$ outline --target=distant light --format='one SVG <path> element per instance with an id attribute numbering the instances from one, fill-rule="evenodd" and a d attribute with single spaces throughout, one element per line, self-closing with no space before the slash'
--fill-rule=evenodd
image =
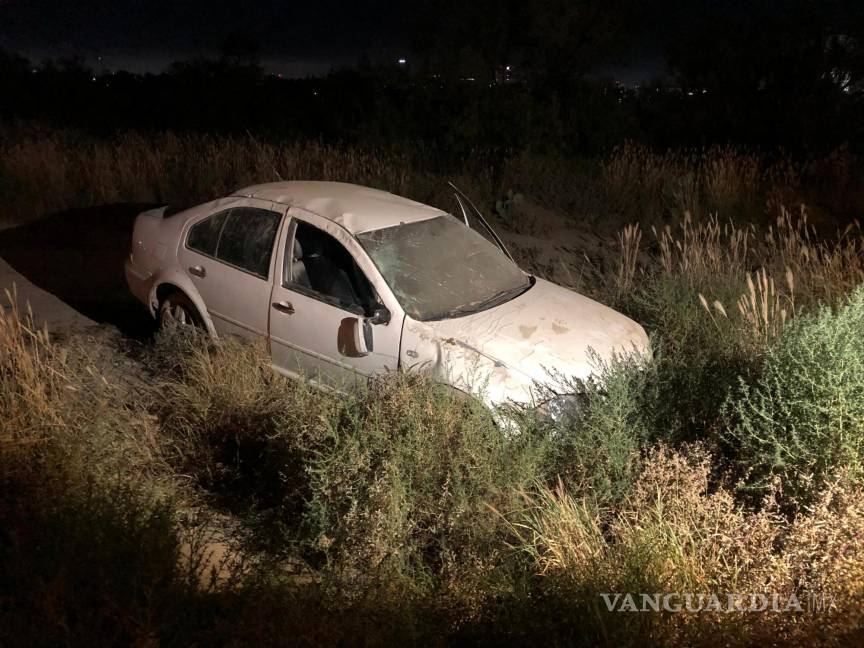
<path id="1" fill-rule="evenodd" d="M 505 69 L 507 72 L 511 71 L 511 66 L 509 65 L 508 64 L 505 68 Z"/>
<path id="2" fill-rule="evenodd" d="M 687 96 L 692 96 L 690 97 L 694 96 L 694 92 L 690 91 L 688 91 L 687 94 Z"/>
<path id="3" fill-rule="evenodd" d="M 404 58 L 399 58 L 397 62 L 399 63 L 397 64 L 403 65 L 407 64 L 407 60 Z"/>
<path id="4" fill-rule="evenodd" d="M 95 76 L 93 78 L 92 76 L 92 81 L 95 82 L 97 80 Z"/>

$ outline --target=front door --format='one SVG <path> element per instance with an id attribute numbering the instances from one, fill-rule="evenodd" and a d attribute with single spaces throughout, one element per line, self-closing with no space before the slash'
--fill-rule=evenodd
<path id="1" fill-rule="evenodd" d="M 398 362 L 403 313 L 396 303 L 385 304 L 374 280 L 381 281 L 371 262 L 351 235 L 336 224 L 293 207 L 289 212 L 292 219 L 283 236 L 277 258 L 278 275 L 274 283 L 270 324 L 271 356 L 275 368 L 289 375 L 303 374 L 318 382 L 338 388 L 345 386 L 359 374 L 368 375 L 396 370 Z M 359 353 L 352 338 L 359 318 L 369 316 L 383 304 L 392 313 L 389 322 L 371 325 L 372 350 L 365 354 Z"/>

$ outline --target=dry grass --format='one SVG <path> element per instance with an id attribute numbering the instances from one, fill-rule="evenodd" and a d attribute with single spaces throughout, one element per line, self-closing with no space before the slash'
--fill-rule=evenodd
<path id="1" fill-rule="evenodd" d="M 615 206 L 617 212 L 644 222 L 657 222 L 665 217 L 682 218 L 689 213 L 701 218 L 717 212 L 733 217 L 752 211 L 763 191 L 772 189 L 775 183 L 767 173 L 766 164 L 759 156 L 730 147 L 722 147 L 699 151 L 670 151 L 658 153 L 639 145 L 628 143 L 619 148 L 610 156 L 601 162 L 601 179 L 610 203 Z"/>
<path id="2" fill-rule="evenodd" d="M 615 280 L 616 288 L 620 297 L 632 290 L 637 268 L 639 249 L 642 234 L 637 225 L 628 225 L 618 233 L 618 241 L 621 251 L 617 274 Z"/>
<path id="3" fill-rule="evenodd" d="M 738 226 L 728 222 L 723 224 L 714 216 L 696 222 L 688 211 L 677 227 L 667 225 L 659 231 L 652 226 L 656 255 L 651 265 L 639 267 L 641 236 L 638 226 L 630 225 L 618 234 L 619 254 L 618 273 L 612 278 L 612 290 L 618 298 L 631 292 L 637 273 L 647 277 L 667 277 L 682 282 L 692 290 L 692 299 L 699 302 L 712 320 L 717 316 L 728 319 L 731 314 L 739 318 L 740 327 L 758 347 L 776 338 L 786 322 L 802 309 L 809 309 L 820 303 L 836 305 L 864 280 L 864 234 L 856 220 L 831 239 L 822 238 L 808 222 L 808 213 L 803 207 L 797 217 L 783 207 L 774 222 L 762 234 L 754 225 Z M 718 296 L 709 292 L 719 288 L 726 292 L 731 289 L 741 291 L 733 309 L 728 308 Z"/>
<path id="4" fill-rule="evenodd" d="M 802 642 L 814 645 L 843 645 L 859 634 L 862 609 L 864 508 L 860 502 L 861 485 L 836 481 L 814 508 L 790 522 L 775 511 L 769 501 L 758 512 L 741 509 L 730 490 L 710 489 L 711 459 L 698 449 L 680 455 L 661 448 L 650 455 L 638 484 L 619 511 L 600 511 L 587 499 L 574 497 L 560 484 L 554 488 L 543 487 L 529 498 L 528 511 L 510 522 L 517 546 L 528 554 L 538 574 L 560 586 L 564 592 L 595 604 L 599 615 L 606 611 L 599 595 L 606 593 L 633 593 L 639 606 L 639 593 L 677 593 L 684 594 L 718 595 L 725 605 L 727 594 L 776 594 L 783 606 L 793 594 L 806 606 L 810 595 L 826 603 L 829 609 L 800 613 L 683 611 L 650 615 L 649 628 L 641 628 L 642 636 L 659 644 L 718 645 L 752 645 L 760 640 L 787 645 Z M 605 619 L 607 632 L 634 631 L 626 612 L 611 612 Z"/>
<path id="5" fill-rule="evenodd" d="M 46 329 L 35 328 L 28 308 L 22 311 L 14 291 L 7 292 L 8 303 L 0 317 L 0 404 L 3 414 L 0 418 L 0 457 L 8 477 L 28 481 L 54 481 L 68 489 L 92 488 L 94 483 L 115 480 L 122 474 L 136 479 L 142 488 L 172 488 L 173 477 L 166 474 L 156 435 L 155 420 L 146 410 L 147 401 L 126 382 L 119 381 L 107 371 L 113 364 L 113 351 L 100 355 L 100 344 L 88 338 L 74 338 L 62 344 L 55 343 Z"/>
<path id="6" fill-rule="evenodd" d="M 721 224 L 717 217 L 710 217 L 707 221 L 695 223 L 689 211 L 675 230 L 668 225 L 659 232 L 651 227 L 659 249 L 659 262 L 665 274 L 684 277 L 695 285 L 707 279 L 741 271 L 749 265 L 752 241 L 756 231 L 751 227 L 737 227 L 729 223 Z"/>
<path id="7" fill-rule="evenodd" d="M 70 387 L 63 361 L 63 352 L 51 343 L 46 330 L 39 330 L 34 326 L 32 315 L 29 311 L 22 313 L 18 304 L 17 293 L 14 288 L 5 292 L 9 307 L 0 314 L 0 365 L 4 369 L 0 374 L 0 407 L 4 413 L 0 421 L 0 446 L 8 448 L 21 444 L 37 443 L 47 429 L 63 423 L 58 406 L 58 399 L 64 388 Z"/>
<path id="8" fill-rule="evenodd" d="M 794 315 L 794 276 L 788 268 L 786 274 L 788 292 L 782 298 L 775 285 L 774 279 L 768 275 L 767 270 L 763 269 L 755 274 L 756 282 L 748 274 L 747 279 L 747 286 L 748 292 L 740 297 L 737 306 L 745 325 L 761 343 L 766 344 L 777 338 L 787 320 L 787 316 Z"/>
<path id="9" fill-rule="evenodd" d="M 660 231 L 652 227 L 658 252 L 658 264 L 665 275 L 682 277 L 694 285 L 720 277 L 743 279 L 751 273 L 753 268 L 761 268 L 773 276 L 793 276 L 804 294 L 811 299 L 833 303 L 847 294 L 864 279 L 864 236 L 857 221 L 850 224 L 832 239 L 820 236 L 808 222 L 808 211 L 803 207 L 795 217 L 783 207 L 773 223 L 762 233 L 753 225 L 737 226 L 729 222 L 722 223 L 716 215 L 697 222 L 688 211 L 677 227 L 666 226 Z M 634 240 L 638 243 L 638 236 L 631 232 L 626 240 L 620 238 L 622 265 L 639 253 L 631 249 Z M 787 286 L 791 292 L 795 284 L 787 278 Z"/>
<path id="10" fill-rule="evenodd" d="M 300 179 L 324 179 L 359 183 L 410 195 L 423 176 L 412 172 L 412 160 L 403 152 L 328 146 L 314 142 L 275 146 L 249 138 L 238 138 L 165 134 L 150 137 L 134 134 L 121 135 L 113 141 L 79 140 L 73 134 L 61 133 L 5 144 L 0 155 L 0 178 L 16 190 L 10 193 L 11 204 L 5 209 L 5 218 L 13 222 L 24 221 L 70 208 L 122 202 L 156 202 L 189 205 L 231 193 L 242 186 L 270 181 Z"/>
<path id="11" fill-rule="evenodd" d="M 689 212 L 697 222 L 718 214 L 726 221 L 764 223 L 784 205 L 808 204 L 820 214 L 820 224 L 841 221 L 864 205 L 864 190 L 855 184 L 857 159 L 842 151 L 808 165 L 781 159 L 777 161 L 728 146 L 703 150 L 657 152 L 629 142 L 602 159 L 566 159 L 523 153 L 504 159 L 479 150 L 464 159 L 443 164 L 441 152 L 414 144 L 398 148 L 375 148 L 294 141 L 275 143 L 252 138 L 165 133 L 156 135 L 124 134 L 104 141 L 71 131 L 45 131 L 36 126 L 0 129 L 0 192 L 4 199 L 4 221 L 10 225 L 67 209 L 120 202 L 191 204 L 227 194 L 241 186 L 274 180 L 311 179 L 346 181 L 381 188 L 444 208 L 451 208 L 451 198 L 443 189 L 446 180 L 452 180 L 489 208 L 511 193 L 524 193 L 545 207 L 574 220 L 612 229 L 630 222 L 659 226 L 681 222 Z"/>

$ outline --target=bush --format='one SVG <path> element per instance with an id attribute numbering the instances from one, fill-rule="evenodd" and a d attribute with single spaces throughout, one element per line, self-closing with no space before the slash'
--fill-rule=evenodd
<path id="1" fill-rule="evenodd" d="M 799 317 L 784 330 L 777 342 L 766 350 L 763 372 L 751 387 L 742 382 L 735 398 L 728 402 L 728 412 L 734 420 L 726 439 L 735 447 L 740 468 L 746 474 L 748 487 L 761 490 L 768 488 L 773 478 L 779 479 L 785 494 L 794 501 L 807 502 L 841 468 L 848 469 L 854 475 L 860 475 L 864 458 L 864 367 L 864 288 L 858 288 L 845 303 L 835 311 L 825 307 L 812 315 Z"/>
<path id="2" fill-rule="evenodd" d="M 245 344 L 233 339 L 208 340 L 204 335 L 188 335 L 181 330 L 161 333 L 156 342 L 156 359 L 151 362 L 151 370 L 159 371 L 158 396 L 154 401 L 163 433 L 170 441 L 167 454 L 175 470 L 193 477 L 197 485 L 218 496 L 222 505 L 244 509 L 277 507 L 299 513 L 304 495 L 305 473 L 300 454 L 301 438 L 306 427 L 317 425 L 318 415 L 326 417 L 326 410 L 335 406 L 334 399 L 311 389 L 304 381 L 290 381 L 272 370 L 267 352 L 262 346 Z"/>
<path id="3" fill-rule="evenodd" d="M 179 568 L 180 539 L 171 504 L 147 499 L 121 484 L 84 493 L 64 492 L 57 483 L 37 484 L 0 480 L 0 485 L 7 494 L 0 499 L 3 524 L 0 534 L 0 599 L 0 642 L 4 645 L 99 645 L 148 642 L 168 618 L 178 621 L 176 608 L 186 594 L 184 577 Z"/>
<path id="4" fill-rule="evenodd" d="M 470 589 L 498 564 L 507 550 L 500 540 L 497 510 L 507 510 L 519 505 L 519 490 L 538 478 L 542 457 L 543 442 L 528 435 L 508 436 L 499 429 L 485 408 L 451 390 L 437 386 L 424 376 L 398 374 L 371 381 L 368 389 L 346 403 L 339 416 L 317 430 L 309 442 L 310 497 L 307 518 L 311 543 L 326 557 L 329 568 L 362 586 L 397 582 L 427 594 L 441 588 Z"/>
<path id="5" fill-rule="evenodd" d="M 291 381 L 273 372 L 264 349 L 230 340 L 209 341 L 179 338 L 158 340 L 160 351 L 175 359 L 157 364 L 168 367 L 157 401 L 163 431 L 171 440 L 170 458 L 176 469 L 195 477 L 197 485 L 240 514 L 257 530 L 256 544 L 277 553 L 302 554 L 332 582 L 360 591 L 384 582 L 400 583 L 418 595 L 472 576 L 482 576 L 498 563 L 503 550 L 494 509 L 506 510 L 518 504 L 520 487 L 539 477 L 543 459 L 544 439 L 529 433 L 508 438 L 496 424 L 488 410 L 420 374 L 393 374 L 369 381 L 369 386 L 343 394 L 315 390 L 303 381 Z"/>
<path id="6" fill-rule="evenodd" d="M 656 435 L 651 425 L 658 402 L 656 363 L 632 358 L 615 358 L 604 363 L 595 357 L 597 378 L 577 381 L 563 380 L 563 393 L 577 394 L 577 402 L 565 412 L 561 420 L 551 432 L 546 469 L 547 476 L 557 476 L 573 492 L 590 496 L 600 505 L 617 504 L 631 487 L 640 470 L 642 452 Z"/>
<path id="7" fill-rule="evenodd" d="M 641 370 L 641 378 L 631 386 L 638 401 L 634 407 L 651 440 L 662 440 L 674 446 L 699 440 L 715 441 L 721 429 L 722 409 L 728 395 L 737 385 L 742 376 L 749 380 L 758 370 L 761 358 L 747 336 L 743 335 L 738 320 L 707 315 L 698 297 L 702 290 L 713 295 L 737 294 L 736 281 L 718 276 L 710 285 L 706 282 L 695 285 L 687 278 L 679 276 L 658 276 L 646 281 L 618 304 L 620 308 L 651 331 L 653 361 Z"/>

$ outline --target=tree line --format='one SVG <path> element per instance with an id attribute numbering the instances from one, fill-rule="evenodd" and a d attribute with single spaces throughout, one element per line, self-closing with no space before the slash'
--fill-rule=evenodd
<path id="1" fill-rule="evenodd" d="M 411 44 L 407 63 L 363 58 L 354 66 L 337 70 L 322 78 L 282 79 L 265 73 L 256 45 L 241 33 L 227 40 L 213 58 L 176 62 L 158 75 L 92 70 L 80 58 L 33 62 L 13 52 L 0 52 L 0 116 L 8 119 L 35 119 L 97 131 L 168 129 L 226 133 L 247 131 L 273 137 L 300 137 L 383 145 L 429 145 L 445 155 L 459 156 L 475 148 L 504 152 L 521 150 L 568 155 L 594 155 L 630 138 L 656 147 L 699 146 L 724 143 L 816 153 L 845 144 L 858 151 L 864 141 L 864 22 L 861 9 L 849 1 L 753 0 L 642 3 L 631 0 L 540 0 L 536 2 L 423 0 L 404 28 Z M 632 66 L 650 55 L 663 59 L 665 71 L 661 79 L 643 79 L 638 87 L 624 87 L 603 74 L 604 66 L 629 61 Z"/>

